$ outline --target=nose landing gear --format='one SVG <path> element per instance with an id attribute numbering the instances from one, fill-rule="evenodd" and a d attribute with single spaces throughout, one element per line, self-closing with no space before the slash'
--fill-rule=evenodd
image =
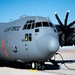
<path id="1" fill-rule="evenodd" d="M 44 70 L 45 68 L 43 61 L 42 63 L 34 62 L 32 62 L 32 69 L 37 70 Z"/>

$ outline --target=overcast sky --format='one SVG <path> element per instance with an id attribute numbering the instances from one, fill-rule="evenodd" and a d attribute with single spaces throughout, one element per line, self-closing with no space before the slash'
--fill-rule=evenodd
<path id="1" fill-rule="evenodd" d="M 14 20 L 20 18 L 21 15 L 28 15 L 29 16 L 36 15 L 34 16 L 38 15 L 36 16 L 50 17 L 51 21 L 55 24 L 57 24 L 57 20 L 56 20 L 54 15 L 55 11 L 57 12 L 62 21 L 64 21 L 64 17 L 66 12 L 69 10 L 70 10 L 70 15 L 69 16 L 68 23 L 69 23 L 74 20 L 75 20 L 75 0 L 0 0 L 0 22 L 9 22 L 11 18 L 12 19 Z"/>

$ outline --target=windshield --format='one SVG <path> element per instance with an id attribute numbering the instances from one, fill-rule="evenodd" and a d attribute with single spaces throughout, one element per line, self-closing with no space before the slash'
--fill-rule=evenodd
<path id="1" fill-rule="evenodd" d="M 44 28 L 45 27 L 49 27 L 49 26 L 48 22 L 42 22 Z"/>
<path id="2" fill-rule="evenodd" d="M 54 29 L 54 25 L 50 22 L 49 23 L 50 27 L 53 27 Z"/>
<path id="3" fill-rule="evenodd" d="M 33 29 L 39 27 L 50 27 L 54 28 L 54 25 L 50 22 L 36 22 L 35 24 L 35 20 L 28 20 L 25 25 L 24 24 L 23 30 L 26 29 Z"/>
<path id="4" fill-rule="evenodd" d="M 37 22 L 35 27 L 37 28 L 38 27 L 42 27 L 42 26 L 41 22 Z"/>

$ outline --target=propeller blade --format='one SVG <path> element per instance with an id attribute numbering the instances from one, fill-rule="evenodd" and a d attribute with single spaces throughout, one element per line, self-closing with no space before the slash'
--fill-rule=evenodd
<path id="1" fill-rule="evenodd" d="M 63 24 L 59 18 L 56 12 L 55 11 L 55 16 L 59 24 L 63 27 Z"/>
<path id="2" fill-rule="evenodd" d="M 68 26 L 69 28 L 75 24 L 75 21 L 71 22 Z"/>
<path id="3" fill-rule="evenodd" d="M 65 22 L 64 20 L 64 25 L 67 26 L 68 17 L 70 10 L 66 13 Z"/>
<path id="4" fill-rule="evenodd" d="M 65 34 L 63 32 L 61 35 L 61 46 L 64 46 L 65 44 L 65 39 L 66 41 L 65 37 Z"/>

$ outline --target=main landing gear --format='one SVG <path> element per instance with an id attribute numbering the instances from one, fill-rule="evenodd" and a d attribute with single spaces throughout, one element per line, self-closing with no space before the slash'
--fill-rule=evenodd
<path id="1" fill-rule="evenodd" d="M 44 62 L 40 63 L 36 62 L 32 62 L 32 69 L 37 70 L 44 70 L 45 69 Z"/>

